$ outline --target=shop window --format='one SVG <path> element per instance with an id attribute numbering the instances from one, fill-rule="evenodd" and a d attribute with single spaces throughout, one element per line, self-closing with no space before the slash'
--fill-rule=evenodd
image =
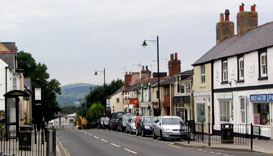
<path id="1" fill-rule="evenodd" d="M 200 122 L 205 121 L 205 104 L 203 103 L 197 103 L 197 122 Z"/>
<path id="2" fill-rule="evenodd" d="M 232 110 L 231 106 L 231 102 L 228 100 L 219 100 L 220 110 L 220 121 L 223 122 L 230 122 L 231 116 L 232 116 L 231 113 L 231 108 Z"/>
<path id="3" fill-rule="evenodd" d="M 253 104 L 254 110 L 254 124 L 259 125 L 268 125 L 270 124 L 270 120 L 269 105 L 268 103 L 255 103 Z"/>

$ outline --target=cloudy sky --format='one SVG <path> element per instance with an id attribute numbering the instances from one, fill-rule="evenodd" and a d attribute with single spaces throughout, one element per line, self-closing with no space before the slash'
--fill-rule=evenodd
<path id="1" fill-rule="evenodd" d="M 120 78 L 123 79 L 124 72 L 140 71 L 139 64 L 143 65 L 147 65 L 154 71 L 156 71 L 156 45 L 149 43 L 148 47 L 144 49 L 140 46 L 144 39 L 153 40 L 159 35 L 160 41 L 160 71 L 167 71 L 167 59 L 169 59 L 171 53 L 178 52 L 182 65 L 181 70 L 191 69 L 191 64 L 216 44 L 216 24 L 219 20 L 219 14 L 229 9 L 231 14 L 230 19 L 236 23 L 236 15 L 239 9 L 239 5 L 244 2 L 246 11 L 250 10 L 250 6 L 255 3 L 256 4 L 259 17 L 259 25 L 269 22 L 273 20 L 273 0 L 156 0 L 10 0 L 1 2 L 0 17 L 0 41 L 9 41 L 16 42 L 18 49 L 31 53 L 37 62 L 45 63 L 48 67 L 48 71 L 51 77 L 60 81 L 62 85 L 81 82 L 97 84 L 103 84 L 103 72 L 96 76 L 93 74 L 97 70 L 102 71 L 105 67 L 106 71 L 106 80 L 108 83 L 112 80 Z"/>

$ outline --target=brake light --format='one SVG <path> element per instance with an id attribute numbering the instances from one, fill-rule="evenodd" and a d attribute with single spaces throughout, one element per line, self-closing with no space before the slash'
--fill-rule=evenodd
<path id="1" fill-rule="evenodd" d="M 118 122 L 116 121 L 114 123 L 116 126 Z"/>

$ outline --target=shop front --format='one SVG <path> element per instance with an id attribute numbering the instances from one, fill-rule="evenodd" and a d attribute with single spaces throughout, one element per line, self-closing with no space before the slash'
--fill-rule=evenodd
<path id="1" fill-rule="evenodd" d="M 254 126 L 258 126 L 260 127 L 261 135 L 265 137 L 272 138 L 273 138 L 273 125 L 272 121 L 273 117 L 273 94 L 250 94 L 250 102 L 252 103 L 253 109 L 253 122 Z"/>
<path id="2" fill-rule="evenodd" d="M 191 100 L 190 96 L 176 96 L 174 97 L 173 98 L 173 102 L 175 115 L 181 117 L 184 121 L 193 120 L 192 117 L 192 110 L 191 106 L 192 108 Z"/>

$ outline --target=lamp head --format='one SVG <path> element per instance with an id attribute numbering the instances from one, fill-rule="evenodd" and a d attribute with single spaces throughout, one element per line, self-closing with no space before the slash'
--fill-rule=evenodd
<path id="1" fill-rule="evenodd" d="M 147 45 L 146 40 L 144 40 L 142 45 L 144 48 L 148 46 L 148 43 Z"/>
<path id="2" fill-rule="evenodd" d="M 98 75 L 97 71 L 95 71 L 94 75 Z"/>

